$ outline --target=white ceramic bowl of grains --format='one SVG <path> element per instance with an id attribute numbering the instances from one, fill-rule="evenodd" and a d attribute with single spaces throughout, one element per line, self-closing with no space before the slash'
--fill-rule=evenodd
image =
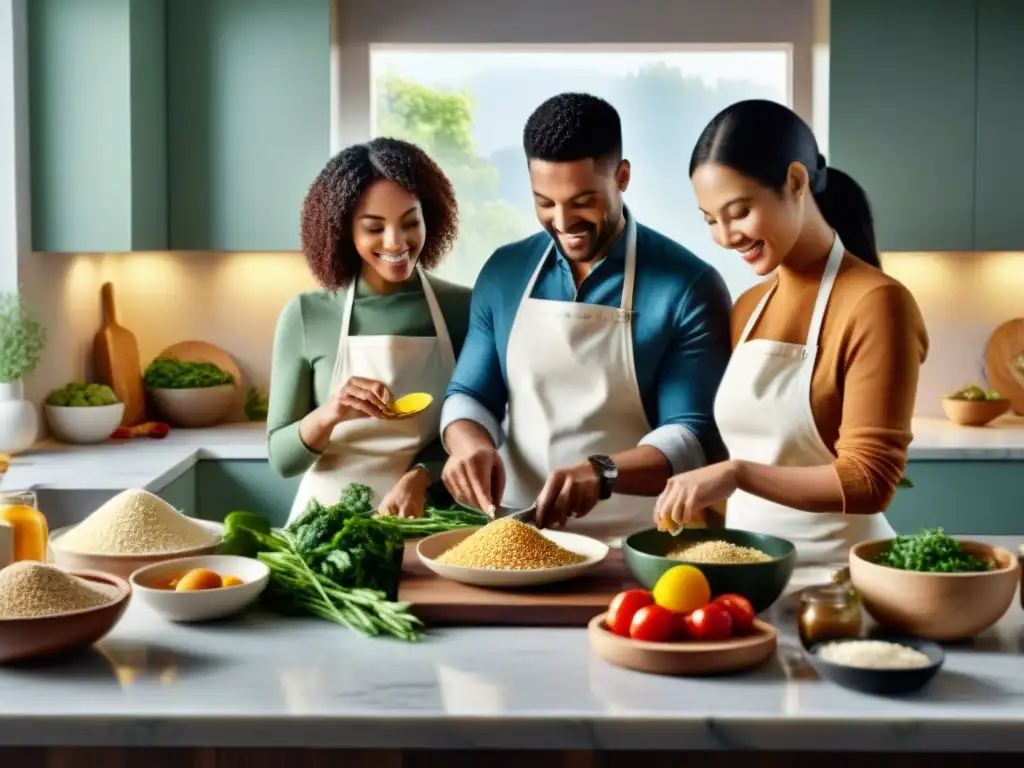
<path id="1" fill-rule="evenodd" d="M 129 601 L 131 589 L 124 580 L 109 574 L 85 571 L 67 571 L 57 566 L 31 561 L 19 561 L 0 570 L 0 663 L 8 663 L 80 649 L 93 644 L 106 635 L 119 621 Z"/>
<path id="2" fill-rule="evenodd" d="M 64 568 L 103 571 L 128 579 L 133 572 L 146 565 L 181 557 L 213 553 L 223 539 L 223 525 L 199 520 L 184 515 L 158 496 L 142 489 L 129 489 L 113 497 L 80 523 L 55 530 L 50 537 L 50 552 L 52 561 Z"/>
<path id="3" fill-rule="evenodd" d="M 130 582 L 135 596 L 152 610 L 169 620 L 177 622 L 195 622 L 222 618 L 238 613 L 255 602 L 269 583 L 270 570 L 268 566 L 256 559 L 229 555 L 206 555 L 174 559 L 140 568 L 131 575 Z"/>
<path id="4" fill-rule="evenodd" d="M 444 578 L 471 585 L 495 588 L 514 588 L 535 586 L 568 580 L 580 576 L 601 563 L 610 551 L 608 545 L 589 537 L 562 531 L 540 530 L 512 518 L 500 518 L 481 527 L 460 529 L 433 535 L 423 539 L 417 546 L 417 553 L 422 563 L 433 572 Z"/>

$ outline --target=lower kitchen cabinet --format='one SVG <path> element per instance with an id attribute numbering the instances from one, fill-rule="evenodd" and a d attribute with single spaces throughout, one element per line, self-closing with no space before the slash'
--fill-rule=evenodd
<path id="1" fill-rule="evenodd" d="M 922 460 L 910 462 L 906 475 L 915 483 L 913 488 L 899 489 L 887 512 L 889 522 L 899 533 L 915 533 L 919 528 L 942 526 L 950 535 L 1019 535 L 1024 533 L 1024 522 L 1020 516 L 1020 484 L 1024 471 L 1024 462 L 984 460 L 968 461 Z M 169 485 L 160 495 L 180 509 L 193 510 L 202 519 L 221 520 L 232 510 L 246 510 L 265 515 L 276 525 L 283 525 L 301 478 L 282 479 L 262 460 L 201 460 L 194 469 Z"/>

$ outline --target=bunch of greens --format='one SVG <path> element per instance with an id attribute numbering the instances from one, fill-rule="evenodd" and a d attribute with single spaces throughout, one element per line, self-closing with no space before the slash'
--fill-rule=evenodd
<path id="1" fill-rule="evenodd" d="M 889 549 L 879 554 L 875 559 L 876 563 L 903 570 L 925 572 L 950 573 L 988 571 L 994 566 L 990 561 L 978 558 L 965 551 L 957 540 L 944 534 L 943 529 L 939 527 L 934 529 L 923 529 L 913 535 L 899 535 L 893 541 Z"/>
<path id="2" fill-rule="evenodd" d="M 212 363 L 199 361 L 184 361 L 171 357 L 157 357 L 146 368 L 143 379 L 150 389 L 183 389 L 206 388 L 234 383 L 234 377 Z"/>
<path id="3" fill-rule="evenodd" d="M 0 382 L 7 383 L 19 381 L 32 373 L 40 361 L 47 337 L 46 328 L 32 317 L 22 296 L 17 293 L 0 293 Z"/>
<path id="4" fill-rule="evenodd" d="M 87 407 L 113 405 L 120 402 L 117 396 L 108 385 L 96 383 L 87 383 L 80 381 L 72 381 L 62 388 L 54 390 L 47 396 L 46 404 L 55 406 L 70 407 Z"/>
<path id="5" fill-rule="evenodd" d="M 253 385 L 247 392 L 244 407 L 244 412 L 248 420 L 253 421 L 266 421 L 268 413 L 268 395 Z"/>
<path id="6" fill-rule="evenodd" d="M 233 512 L 226 517 L 222 553 L 256 557 L 271 567 L 271 581 L 263 597 L 271 607 L 283 613 L 310 614 L 336 622 L 370 636 L 389 634 L 406 641 L 417 640 L 423 625 L 409 610 L 409 605 L 396 600 L 406 539 L 488 522 L 483 514 L 460 509 L 427 508 L 424 518 L 408 519 L 375 516 L 372 504 L 373 491 L 367 486 L 353 482 L 344 488 L 337 505 L 325 506 L 312 499 L 301 516 L 281 530 L 272 530 L 267 518 L 247 512 Z"/>

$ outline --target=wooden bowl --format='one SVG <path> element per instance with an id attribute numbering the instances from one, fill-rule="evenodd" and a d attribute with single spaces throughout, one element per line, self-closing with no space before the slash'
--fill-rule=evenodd
<path id="1" fill-rule="evenodd" d="M 1010 409 L 1010 400 L 1006 399 L 992 400 L 979 400 L 975 401 L 949 398 L 942 398 L 942 407 L 948 418 L 955 423 L 964 426 L 984 426 Z"/>
<path id="2" fill-rule="evenodd" d="M 973 541 L 960 541 L 961 546 L 970 554 L 991 559 L 998 567 L 986 572 L 944 573 L 907 571 L 874 563 L 873 559 L 890 546 L 892 539 L 862 542 L 851 549 L 849 562 L 851 579 L 867 612 L 882 628 L 937 641 L 968 640 L 993 626 L 1009 609 L 1019 582 L 1021 567 L 1016 556 L 1004 549 Z"/>
<path id="3" fill-rule="evenodd" d="M 622 547 L 624 559 L 631 573 L 648 589 L 652 589 L 664 572 L 675 566 L 686 563 L 698 568 L 708 580 L 713 596 L 730 593 L 740 594 L 749 600 L 758 614 L 766 610 L 781 596 L 793 573 L 796 562 L 796 550 L 793 542 L 773 536 L 737 529 L 721 529 L 687 528 L 674 534 L 651 528 L 631 535 L 624 540 Z M 772 557 L 769 561 L 757 563 L 727 564 L 692 563 L 667 556 L 674 548 L 689 543 L 708 540 L 725 541 L 741 546 L 756 548 Z"/>
<path id="4" fill-rule="evenodd" d="M 111 592 L 111 601 L 98 607 L 41 617 L 20 619 L 0 619 L 0 664 L 60 654 L 88 647 L 103 638 L 117 624 L 127 607 L 131 593 L 130 587 L 124 579 L 110 574 L 92 571 L 66 569 L 71 574 L 97 584 Z"/>
<path id="5" fill-rule="evenodd" d="M 223 524 L 204 520 L 195 521 L 212 532 L 218 534 L 218 538 L 211 544 L 183 550 L 141 554 L 130 554 L 124 555 L 101 553 L 85 553 L 61 549 L 59 537 L 75 526 L 66 526 L 52 531 L 49 547 L 49 561 L 67 570 L 81 570 L 98 571 L 113 574 L 127 581 L 135 571 L 146 566 L 179 558 L 202 555 L 214 554 L 223 539 Z"/>
<path id="6" fill-rule="evenodd" d="M 777 632 L 771 625 L 755 618 L 753 633 L 719 642 L 689 641 L 661 642 L 638 641 L 611 632 L 605 625 L 607 613 L 603 613 L 591 619 L 588 625 L 588 637 L 591 649 L 597 656 L 614 665 L 638 671 L 673 676 L 707 675 L 733 672 L 758 666 L 774 655 L 777 647 Z"/>

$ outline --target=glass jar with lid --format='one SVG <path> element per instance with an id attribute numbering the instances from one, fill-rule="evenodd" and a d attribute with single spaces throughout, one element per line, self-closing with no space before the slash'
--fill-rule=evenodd
<path id="1" fill-rule="evenodd" d="M 47 520 L 39 508 L 36 492 L 29 490 L 0 492 L 0 520 L 12 527 L 13 535 L 13 561 L 23 561 L 27 560 L 43 562 L 47 561 L 47 548 L 49 533 Z"/>
<path id="2" fill-rule="evenodd" d="M 860 636 L 863 622 L 860 598 L 849 581 L 848 570 L 845 569 L 833 575 L 832 583 L 806 589 L 801 593 L 798 625 L 800 639 L 805 648 L 819 642 Z"/>

